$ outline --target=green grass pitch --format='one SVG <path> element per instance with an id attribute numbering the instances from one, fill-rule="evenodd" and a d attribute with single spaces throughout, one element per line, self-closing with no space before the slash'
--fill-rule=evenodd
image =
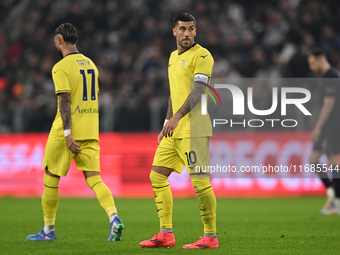
<path id="1" fill-rule="evenodd" d="M 340 216 L 322 216 L 317 213 L 324 204 L 325 198 L 316 198 L 306 197 L 304 198 L 247 199 L 218 199 L 217 224 L 220 248 L 215 250 L 183 250 L 182 245 L 196 241 L 203 232 L 203 228 L 199 214 L 197 198 L 179 199 L 174 199 L 174 212 L 173 216 L 174 232 L 177 244 L 172 248 L 155 248 L 151 249 L 139 247 L 139 241 L 151 238 L 158 230 L 158 219 L 153 199 L 115 199 L 119 214 L 125 225 L 122 242 L 107 242 L 109 231 L 108 217 L 95 199 L 71 199 L 61 198 L 59 206 L 56 225 L 57 242 L 32 242 L 26 241 L 26 235 L 38 233 L 43 225 L 42 212 L 39 199 L 26 199 L 0 198 L 0 254 L 146 254 L 311 254 L 340 254 Z"/>

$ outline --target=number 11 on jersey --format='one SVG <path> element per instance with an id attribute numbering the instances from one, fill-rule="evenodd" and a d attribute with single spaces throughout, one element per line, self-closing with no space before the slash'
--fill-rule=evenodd
<path id="1" fill-rule="evenodd" d="M 94 101 L 96 100 L 95 81 L 95 73 L 94 69 L 88 69 L 87 72 L 89 74 L 91 74 L 91 100 Z M 83 101 L 88 101 L 87 83 L 87 81 L 85 71 L 84 69 L 81 69 L 80 72 L 83 78 Z"/>

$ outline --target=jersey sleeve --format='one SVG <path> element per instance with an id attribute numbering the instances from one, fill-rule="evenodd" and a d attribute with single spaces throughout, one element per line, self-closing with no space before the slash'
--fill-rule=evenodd
<path id="1" fill-rule="evenodd" d="M 207 84 L 209 83 L 211 75 L 214 62 L 213 58 L 209 51 L 205 49 L 204 49 L 199 52 L 199 53 L 196 58 L 194 71 L 195 79 L 195 83 L 196 81 L 201 82 L 203 82 Z"/>
<path id="2" fill-rule="evenodd" d="M 201 52 L 197 55 L 195 63 L 194 74 L 203 74 L 209 76 L 210 79 L 212 71 L 212 70 L 214 62 L 213 58 L 209 51 L 205 49 L 201 51 L 199 51 Z"/>
<path id="3" fill-rule="evenodd" d="M 60 68 L 56 67 L 54 67 L 52 71 L 52 76 L 55 87 L 55 94 L 64 93 L 70 92 L 70 86 L 68 76 L 64 70 Z"/>

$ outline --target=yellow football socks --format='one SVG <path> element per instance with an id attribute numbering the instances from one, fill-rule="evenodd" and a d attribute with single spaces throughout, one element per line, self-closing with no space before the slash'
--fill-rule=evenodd
<path id="1" fill-rule="evenodd" d="M 111 192 L 107 186 L 105 185 L 100 176 L 101 175 L 96 175 L 94 176 L 88 177 L 86 180 L 87 185 L 93 190 L 101 206 L 103 207 L 107 214 L 110 219 L 111 214 L 117 213 L 117 212 Z"/>
<path id="2" fill-rule="evenodd" d="M 153 171 L 151 171 L 150 176 L 150 178 L 155 197 L 155 201 L 158 215 L 160 219 L 160 228 L 163 229 L 171 229 L 172 227 L 172 219 L 173 199 L 172 194 L 170 188 L 168 181 L 167 182 L 168 177 L 165 176 L 157 173 Z"/>
<path id="3" fill-rule="evenodd" d="M 196 178 L 191 175 L 191 180 L 197 194 L 199 202 L 199 207 L 204 228 L 204 232 L 205 236 L 209 236 L 212 234 L 215 234 L 210 237 L 216 236 L 216 198 L 212 187 L 210 183 L 210 178 Z"/>
<path id="4" fill-rule="evenodd" d="M 54 226 L 55 224 L 55 220 L 57 208 L 58 208 L 59 200 L 58 185 L 60 178 L 48 176 L 45 172 L 44 177 L 44 192 L 42 196 L 42 208 L 43 210 L 45 227 L 48 226 Z"/>

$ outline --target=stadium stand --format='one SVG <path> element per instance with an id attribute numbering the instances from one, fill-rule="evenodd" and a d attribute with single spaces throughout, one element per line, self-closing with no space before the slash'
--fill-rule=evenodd
<path id="1" fill-rule="evenodd" d="M 92 59 L 97 64 L 100 74 L 100 130 L 105 132 L 118 131 L 122 132 L 159 131 L 164 119 L 169 91 L 167 77 L 167 62 L 171 51 L 175 49 L 175 42 L 171 30 L 171 22 L 174 16 L 182 11 L 190 12 L 197 17 L 199 32 L 195 40 L 210 51 L 215 59 L 213 77 L 265 77 L 269 78 L 288 77 L 313 77 L 308 68 L 306 57 L 307 50 L 314 46 L 322 47 L 326 52 L 332 65 L 340 69 L 340 6 L 337 1 L 325 0 L 277 0 L 253 1 L 249 0 L 231 1 L 214 0 L 208 1 L 173 0 L 166 1 L 138 0 L 99 0 L 72 1 L 30 0 L 5 0 L 0 2 L 0 133 L 17 132 L 48 132 L 56 112 L 56 101 L 51 75 L 51 68 L 59 59 L 53 43 L 54 29 L 63 22 L 69 22 L 77 27 L 81 41 L 78 46 L 80 51 Z M 270 98 L 271 89 L 262 88 L 269 93 L 259 93 L 254 101 L 267 103 Z M 308 123 L 302 127 L 307 130 L 312 128 L 312 124 Z M 312 93 L 316 98 L 318 93 Z"/>

